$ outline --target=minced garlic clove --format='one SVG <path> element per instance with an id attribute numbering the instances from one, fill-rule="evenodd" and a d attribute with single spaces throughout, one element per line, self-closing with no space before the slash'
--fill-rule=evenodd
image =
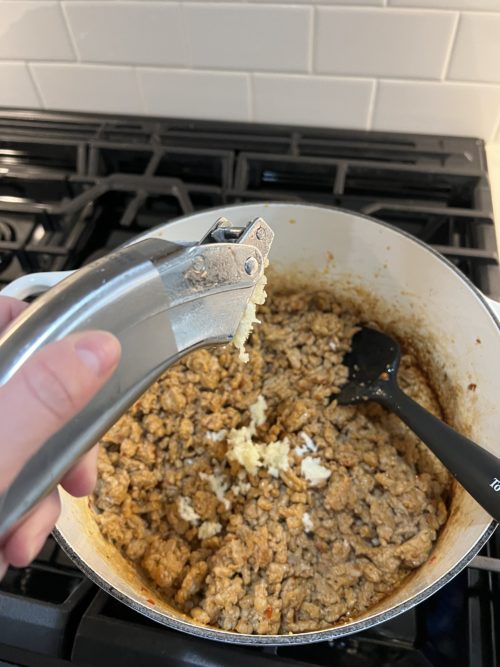
<path id="1" fill-rule="evenodd" d="M 229 487 L 229 485 L 225 476 L 220 474 L 208 474 L 200 471 L 199 475 L 202 480 L 207 481 L 211 489 L 218 500 L 223 503 L 226 510 L 230 509 L 231 505 L 230 501 L 224 496 Z"/>
<path id="2" fill-rule="evenodd" d="M 249 409 L 252 423 L 256 426 L 260 426 L 264 424 L 266 420 L 266 416 L 267 404 L 265 398 L 260 393 L 255 403 L 251 405 Z"/>
<path id="3" fill-rule="evenodd" d="M 331 476 L 331 470 L 328 469 L 321 465 L 319 458 L 315 458 L 308 456 L 301 461 L 301 472 L 305 479 L 309 482 L 310 486 L 316 486 L 327 479 Z"/>
<path id="4" fill-rule="evenodd" d="M 264 272 L 256 284 L 250 299 L 247 305 L 235 335 L 232 340 L 233 345 L 239 350 L 239 359 L 244 363 L 249 362 L 249 355 L 245 350 L 245 344 L 249 337 L 253 329 L 254 325 L 260 323 L 256 316 L 256 310 L 258 305 L 263 305 L 267 297 L 265 289 L 267 283 L 267 279 Z M 269 264 L 267 257 L 264 261 L 264 271 Z"/>
<path id="5" fill-rule="evenodd" d="M 310 533 L 314 531 L 314 525 L 309 513 L 305 511 L 302 517 L 302 521 L 304 528 L 305 533 Z"/>
<path id="6" fill-rule="evenodd" d="M 192 506 L 190 499 L 183 496 L 179 496 L 177 500 L 178 510 L 179 516 L 186 521 L 196 526 L 201 518 Z"/>
<path id="7" fill-rule="evenodd" d="M 228 453 L 228 457 L 235 460 L 251 475 L 255 475 L 262 464 L 262 445 L 252 442 L 252 436 L 254 431 L 249 427 L 244 427 L 237 429 L 232 429 L 229 434 L 228 441 L 231 447 Z"/>
<path id="8" fill-rule="evenodd" d="M 289 467 L 288 457 L 289 451 L 289 442 L 286 438 L 282 441 L 276 441 L 268 444 L 263 451 L 263 465 L 267 468 L 270 475 L 274 477 L 278 477 L 281 470 L 286 471 Z"/>
<path id="9" fill-rule="evenodd" d="M 201 525 L 198 530 L 198 537 L 200 540 L 209 539 L 220 533 L 222 529 L 222 525 L 218 522 L 210 521 L 204 521 Z"/>

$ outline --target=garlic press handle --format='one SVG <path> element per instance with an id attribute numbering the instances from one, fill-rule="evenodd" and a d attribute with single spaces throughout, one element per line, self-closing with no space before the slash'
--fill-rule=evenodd
<path id="1" fill-rule="evenodd" d="M 4 384 L 31 355 L 48 343 L 80 330 L 101 329 L 112 332 L 119 338 L 122 348 L 121 361 L 110 379 L 85 408 L 45 443 L 26 464 L 9 488 L 0 495 L 0 538 L 56 485 L 77 459 L 95 443 L 168 366 L 189 350 L 205 344 L 227 342 L 234 335 L 258 276 L 245 276 L 244 267 L 249 251 L 263 264 L 259 250 L 234 243 L 229 249 L 222 244 L 186 247 L 155 238 L 149 238 L 117 251 L 70 275 L 31 304 L 0 339 L 0 384 Z M 192 267 L 210 265 L 211 257 L 218 268 L 218 278 L 210 283 Z"/>
<path id="2" fill-rule="evenodd" d="M 122 344 L 122 359 L 114 375 L 83 410 L 45 443 L 27 463 L 12 484 L 0 497 L 0 536 L 4 535 L 19 519 L 52 489 L 77 459 L 89 449 L 135 399 L 143 387 L 152 382 L 158 369 L 166 360 L 176 356 L 177 348 L 165 306 L 165 288 L 157 270 L 145 254 L 146 247 L 132 247 L 73 274 L 48 291 L 26 310 L 5 335 L 0 338 L 0 384 L 5 383 L 29 357 L 48 343 L 62 338 L 71 333 L 86 329 L 104 329 L 116 334 Z"/>

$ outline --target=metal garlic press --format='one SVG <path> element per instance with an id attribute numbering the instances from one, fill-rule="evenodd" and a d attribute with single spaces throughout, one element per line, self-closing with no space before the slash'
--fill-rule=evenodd
<path id="1" fill-rule="evenodd" d="M 144 238 L 114 252 L 73 273 L 36 300 L 0 339 L 0 384 L 4 384 L 31 355 L 48 343 L 62 338 L 73 332 L 90 329 L 102 329 L 114 333 L 121 341 L 122 355 L 118 368 L 108 382 L 82 411 L 46 442 L 24 467 L 10 486 L 0 497 L 0 538 L 53 488 L 79 457 L 91 447 L 165 370 L 185 354 L 199 347 L 229 343 L 234 336 L 255 287 L 262 275 L 274 234 L 264 220 L 257 218 L 244 227 L 232 227 L 226 219 L 219 219 L 202 240 L 195 244 L 181 244 L 154 237 Z"/>

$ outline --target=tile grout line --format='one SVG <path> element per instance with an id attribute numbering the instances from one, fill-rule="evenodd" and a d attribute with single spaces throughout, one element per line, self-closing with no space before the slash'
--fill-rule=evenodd
<path id="1" fill-rule="evenodd" d="M 41 59 L 28 61 L 32 64 L 41 64 L 49 66 L 61 66 L 65 67 L 78 66 L 93 68 L 102 68 L 122 70 L 129 69 L 175 72 L 206 73 L 244 75 L 248 74 L 248 69 L 231 69 L 214 66 L 194 67 L 179 65 L 158 64 L 129 62 L 93 61 L 83 61 L 77 62 L 73 60 L 57 59 Z M 320 79 L 330 79 L 336 81 L 359 81 L 372 82 L 376 77 L 378 81 L 384 81 L 396 83 L 409 83 L 418 85 L 425 84 L 439 84 L 444 82 L 438 78 L 420 77 L 404 77 L 400 75 L 375 75 L 352 73 L 343 73 L 305 72 L 301 70 L 286 71 L 275 69 L 268 70 L 258 69 L 253 72 L 258 75 L 279 76 L 285 78 L 294 78 L 298 77 Z M 479 87 L 500 89 L 500 82 L 494 81 L 478 80 L 455 79 L 444 81 L 456 85 L 470 87 Z M 21 63 L 29 62 L 20 58 L 0 58 L 0 64 Z"/>
<path id="2" fill-rule="evenodd" d="M 446 53 L 442 71 L 441 74 L 440 81 L 446 81 L 450 66 L 455 45 L 461 16 L 460 12 L 457 12 L 456 14 L 454 26 L 453 26 L 450 38 L 450 42 Z"/>
<path id="3" fill-rule="evenodd" d="M 138 88 L 141 105 L 144 114 L 148 114 L 148 109 L 146 104 L 146 100 L 142 83 L 142 80 L 140 76 L 139 67 L 135 66 L 133 69 L 135 81 Z"/>
<path id="4" fill-rule="evenodd" d="M 254 76 L 255 76 L 253 72 L 247 72 L 247 87 L 249 107 L 248 110 L 248 118 L 249 122 L 255 122 L 255 97 Z"/>
<path id="5" fill-rule="evenodd" d="M 185 51 L 185 69 L 193 69 L 193 52 L 192 45 L 188 29 L 186 3 L 182 2 L 184 3 L 180 3 L 180 10 L 181 26 Z"/>
<path id="6" fill-rule="evenodd" d="M 47 108 L 45 101 L 42 94 L 41 89 L 38 84 L 34 73 L 31 68 L 31 63 L 26 60 L 25 64 L 29 77 L 34 87 L 35 91 L 40 103 L 41 108 L 43 109 Z"/>
<path id="7" fill-rule="evenodd" d="M 63 20 L 64 25 L 66 29 L 70 43 L 74 53 L 75 59 L 78 64 L 81 60 L 72 29 L 71 29 L 64 2 L 58 2 Z"/>
<path id="8" fill-rule="evenodd" d="M 309 74 L 314 73 L 314 42 L 316 31 L 317 11 L 314 5 L 310 14 L 311 20 L 310 19 L 309 34 L 308 57 L 307 70 Z"/>
<path id="9" fill-rule="evenodd" d="M 373 127 L 373 119 L 374 115 L 376 98 L 378 91 L 378 80 L 374 78 L 373 83 L 372 90 L 368 106 L 367 120 L 366 129 L 371 131 Z"/>

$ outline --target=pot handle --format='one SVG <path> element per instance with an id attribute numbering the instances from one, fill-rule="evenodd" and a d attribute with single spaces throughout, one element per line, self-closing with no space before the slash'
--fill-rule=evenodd
<path id="1" fill-rule="evenodd" d="M 487 302 L 494 314 L 496 318 L 500 325 L 500 302 L 499 302 L 488 297 L 485 297 Z"/>
<path id="2" fill-rule="evenodd" d="M 66 278 L 74 272 L 72 271 L 55 271 L 53 272 L 46 272 L 34 273 L 20 277 L 10 283 L 0 291 L 1 295 L 15 298 L 23 300 L 29 297 L 36 296 L 46 291 Z"/>

